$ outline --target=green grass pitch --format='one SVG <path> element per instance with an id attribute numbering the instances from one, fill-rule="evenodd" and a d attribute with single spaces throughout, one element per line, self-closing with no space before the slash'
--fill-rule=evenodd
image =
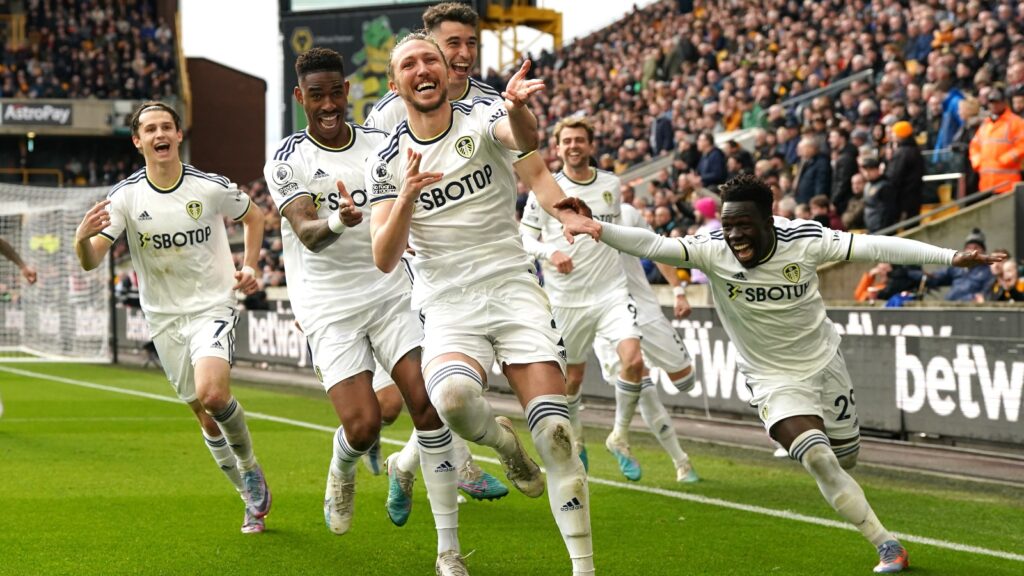
<path id="1" fill-rule="evenodd" d="M 418 481 L 412 518 L 404 528 L 392 527 L 385 513 L 386 477 L 372 477 L 360 465 L 354 526 L 340 538 L 327 532 L 322 517 L 322 497 L 336 419 L 327 400 L 314 394 L 282 392 L 235 381 L 234 391 L 249 414 L 256 449 L 275 497 L 265 535 L 241 535 L 242 505 L 206 450 L 196 422 L 184 405 L 13 373 L 27 371 L 170 398 L 172 392 L 159 372 L 94 365 L 0 365 L 0 390 L 6 411 L 0 421 L 0 575 L 68 574 L 203 575 L 318 574 L 371 575 L 433 574 L 435 536 L 423 485 Z M 633 444 L 645 470 L 642 482 L 625 487 L 596 480 L 621 480 L 609 455 L 601 448 L 606 430 L 587 429 L 591 467 L 591 510 L 598 574 L 609 575 L 869 575 L 878 557 L 857 532 L 717 505 L 713 502 L 747 505 L 838 521 L 804 471 L 792 462 L 775 460 L 766 453 L 683 441 L 704 481 L 684 489 L 675 484 L 670 462 L 649 434 L 633 433 Z M 1024 489 L 864 468 L 854 472 L 884 524 L 905 536 L 914 575 L 1018 575 L 1024 573 Z M 534 501 L 514 492 L 499 502 L 463 504 L 460 514 L 461 543 L 472 575 L 570 575 L 571 567 L 544 497 Z M 406 417 L 383 433 L 387 439 L 405 440 L 411 425 Z M 710 499 L 703 503 L 671 497 L 679 493 Z M 483 463 L 490 473 L 501 474 L 497 465 Z M 668 490 L 663 494 L 631 488 Z"/>

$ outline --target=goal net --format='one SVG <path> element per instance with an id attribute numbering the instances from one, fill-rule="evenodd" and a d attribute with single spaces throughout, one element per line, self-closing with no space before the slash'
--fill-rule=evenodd
<path id="1" fill-rule="evenodd" d="M 0 184 L 0 236 L 18 253 L 25 264 L 35 269 L 38 279 L 35 284 L 29 284 L 19 268 L 7 258 L 0 256 L 0 362 L 46 361 L 107 362 L 111 358 L 110 343 L 110 268 L 107 258 L 97 270 L 87 272 L 81 269 L 74 251 L 75 232 L 87 209 L 106 196 L 108 188 L 51 188 Z"/>

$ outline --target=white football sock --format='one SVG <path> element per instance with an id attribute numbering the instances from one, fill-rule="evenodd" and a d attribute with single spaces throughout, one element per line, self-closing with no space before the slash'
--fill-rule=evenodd
<path id="1" fill-rule="evenodd" d="M 559 528 L 573 564 L 573 574 L 594 574 L 592 537 L 590 523 L 588 485 L 585 471 L 572 442 L 566 399 L 561 395 L 542 395 L 531 400 L 526 409 L 526 416 L 534 443 L 546 470 L 547 490 L 552 513 Z"/>
<path id="2" fill-rule="evenodd" d="M 356 466 L 361 456 L 367 451 L 361 451 L 357 450 L 350 445 L 345 437 L 343 426 L 339 426 L 334 436 L 332 461 L 331 466 L 332 470 L 337 477 L 346 481 L 350 481 L 355 478 L 356 470 Z"/>
<path id="3" fill-rule="evenodd" d="M 398 469 L 404 472 L 412 474 L 415 477 L 420 467 L 420 455 L 417 432 L 414 430 L 406 444 L 400 451 L 394 462 Z"/>
<path id="4" fill-rule="evenodd" d="M 452 444 L 454 452 L 453 463 L 458 470 L 462 470 L 464 466 L 472 460 L 472 456 L 466 441 L 457 435 L 452 434 Z"/>
<path id="5" fill-rule="evenodd" d="M 574 438 L 577 442 L 584 443 L 583 426 L 579 414 L 582 401 L 582 390 L 579 390 L 575 395 L 567 396 L 567 404 L 570 423 Z"/>
<path id="6" fill-rule="evenodd" d="M 424 482 L 433 515 L 438 536 L 438 554 L 449 550 L 460 551 L 458 534 L 457 474 L 454 463 L 455 453 L 452 443 L 452 435 L 446 425 L 435 431 L 417 431 L 417 442 Z"/>
<path id="7" fill-rule="evenodd" d="M 793 442 L 790 448 L 791 457 L 799 461 L 816 481 L 821 492 L 826 500 L 841 516 L 852 524 L 876 547 L 886 541 L 895 539 L 881 524 L 867 501 L 863 491 L 854 479 L 841 468 L 837 459 L 832 451 L 828 437 L 820 430 L 812 429 L 801 434 Z"/>
<path id="8" fill-rule="evenodd" d="M 671 457 L 675 466 L 678 467 L 687 461 L 688 457 L 681 447 L 670 416 L 659 397 L 657 387 L 648 376 L 641 381 L 642 388 L 639 399 L 639 407 L 643 419 L 651 431 L 656 437 L 663 448 Z"/>
<path id="9" fill-rule="evenodd" d="M 623 439 L 628 439 L 629 427 L 635 413 L 641 390 L 641 384 L 624 380 L 620 377 L 616 382 L 615 398 L 616 402 L 615 424 L 612 432 Z"/>
<path id="10" fill-rule="evenodd" d="M 212 455 L 218 466 L 240 494 L 244 494 L 244 487 L 238 467 L 236 457 L 228 445 L 224 436 L 210 437 L 203 429 L 203 435 L 207 447 Z"/>
<path id="11" fill-rule="evenodd" d="M 232 397 L 225 408 L 216 414 L 210 414 L 218 425 L 227 441 L 228 445 L 237 459 L 239 467 L 243 472 L 252 469 L 256 464 L 250 435 L 246 422 L 243 409 L 236 399 Z"/>

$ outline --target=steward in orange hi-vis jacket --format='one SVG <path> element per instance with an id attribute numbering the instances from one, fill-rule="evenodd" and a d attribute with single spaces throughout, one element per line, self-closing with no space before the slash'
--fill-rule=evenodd
<path id="1" fill-rule="evenodd" d="M 972 167 L 979 175 L 979 190 L 987 190 L 995 188 L 996 193 L 1005 193 L 1013 189 L 1013 184 L 1021 180 L 1021 166 L 1024 159 L 1024 119 L 1016 115 L 1007 107 L 1003 90 L 994 87 L 988 95 L 990 115 L 978 129 L 970 144 L 969 154 Z"/>

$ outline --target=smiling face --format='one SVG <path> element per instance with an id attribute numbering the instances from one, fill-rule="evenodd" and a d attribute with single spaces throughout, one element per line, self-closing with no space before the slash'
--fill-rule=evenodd
<path id="1" fill-rule="evenodd" d="M 183 134 L 176 124 L 171 114 L 164 110 L 156 108 L 143 112 L 139 117 L 139 124 L 137 132 L 132 135 L 133 144 L 143 155 L 148 163 L 179 162 L 179 148 L 183 138 Z"/>
<path id="2" fill-rule="evenodd" d="M 478 40 L 475 28 L 467 24 L 455 21 L 446 21 L 441 23 L 431 31 L 431 35 L 442 49 L 449 65 L 451 84 L 461 87 L 468 81 L 476 63 L 478 47 Z"/>
<path id="3" fill-rule="evenodd" d="M 391 65 L 393 78 L 389 83 L 389 87 L 420 112 L 427 113 L 438 109 L 447 102 L 448 68 L 438 47 L 429 41 L 414 39 L 406 42 L 398 47 L 392 57 Z"/>
<path id="4" fill-rule="evenodd" d="M 737 260 L 746 268 L 753 268 L 765 258 L 773 248 L 775 240 L 772 216 L 761 213 L 754 201 L 728 201 L 723 204 L 720 219 L 725 240 Z"/>
<path id="5" fill-rule="evenodd" d="M 593 153 L 593 147 L 586 129 L 582 127 L 563 127 L 559 134 L 558 143 L 558 154 L 565 164 L 575 171 L 580 171 L 588 167 L 590 158 Z"/>
<path id="6" fill-rule="evenodd" d="M 340 72 L 332 71 L 320 71 L 307 74 L 299 79 L 299 85 L 293 90 L 296 101 L 303 107 L 309 124 L 308 131 L 318 142 L 335 147 L 345 143 L 339 141 L 348 133 L 343 130 L 346 114 L 349 85 Z"/>

